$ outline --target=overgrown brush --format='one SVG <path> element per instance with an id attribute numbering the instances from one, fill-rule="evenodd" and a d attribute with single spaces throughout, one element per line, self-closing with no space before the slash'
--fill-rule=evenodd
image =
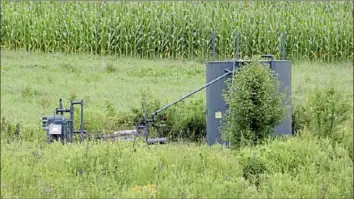
<path id="1" fill-rule="evenodd" d="M 287 99 L 284 91 L 280 90 L 281 83 L 277 78 L 277 74 L 275 73 L 267 66 L 262 65 L 259 60 L 255 60 L 250 63 L 236 70 L 234 76 L 227 81 L 227 88 L 224 94 L 224 99 L 229 108 L 226 113 L 226 115 L 222 121 L 222 135 L 225 140 L 230 141 L 233 148 L 238 148 L 243 146 L 254 145 L 260 143 L 274 132 L 274 128 L 285 118 L 285 109 L 283 104 Z"/>
<path id="2" fill-rule="evenodd" d="M 122 142 L 114 144 L 107 142 L 86 142 L 82 144 L 64 145 L 57 143 L 46 145 L 31 142 L 1 143 L 1 198 L 138 198 L 307 198 L 353 198 L 352 188 L 353 184 L 352 160 L 348 156 L 348 152 L 339 145 L 332 145 L 329 139 L 309 137 L 292 137 L 285 141 L 275 140 L 256 147 L 242 149 L 236 152 L 217 146 L 209 147 L 205 145 L 200 146 L 190 145 L 166 145 L 152 146 L 147 149 L 145 145 L 138 145 L 136 153 L 132 150 L 131 143 Z"/>
<path id="3" fill-rule="evenodd" d="M 182 102 L 166 112 L 166 120 L 162 120 L 160 124 L 161 126 L 157 129 L 163 136 L 167 136 L 174 140 L 185 140 L 194 142 L 205 141 L 206 135 L 206 115 L 205 100 L 201 98 L 200 99 L 196 99 L 188 101 Z"/>
<path id="4" fill-rule="evenodd" d="M 306 128 L 310 129 L 313 133 L 319 136 L 331 138 L 336 131 L 343 127 L 343 126 L 351 118 L 349 113 L 352 111 L 352 106 L 345 96 L 342 92 L 335 88 L 334 79 L 327 84 L 323 88 L 317 87 L 311 90 L 307 95 L 305 101 L 300 103 L 298 102 L 294 104 L 293 115 L 293 125 L 295 133 L 305 129 Z"/>
<path id="5" fill-rule="evenodd" d="M 293 123 L 293 128 L 294 134 L 301 134 L 302 131 L 306 130 L 319 137 L 329 138 L 335 142 L 344 144 L 351 153 L 349 154 L 352 156 L 352 132 L 353 125 L 351 113 L 353 109 L 353 107 L 351 103 L 340 90 L 336 89 L 334 83 L 336 79 L 330 79 L 332 80 L 322 87 L 317 87 L 311 90 L 307 95 L 305 101 L 301 102 L 294 102 L 292 117 Z"/>
<path id="6" fill-rule="evenodd" d="M 15 142 L 20 141 L 44 141 L 46 138 L 44 133 L 41 134 L 40 132 L 43 132 L 40 125 L 26 124 L 20 123 L 22 122 L 13 121 L 9 121 L 6 117 L 2 116 L 1 119 L 1 140 L 5 143 Z"/>
<path id="7" fill-rule="evenodd" d="M 175 140 L 199 141 L 204 140 L 206 136 L 206 125 L 205 114 L 206 116 L 205 102 L 203 98 L 197 99 L 190 99 L 180 102 L 164 111 L 156 116 L 155 115 L 156 122 L 152 125 L 151 132 L 152 136 L 160 136 L 167 137 L 171 140 L 177 141 Z M 146 113 L 148 117 L 152 117 L 152 113 L 163 107 L 164 104 L 159 100 L 153 96 L 153 94 L 148 91 L 143 93 L 140 107 L 133 107 L 130 112 L 117 112 L 112 109 L 114 109 L 108 102 L 107 107 L 107 121 L 106 125 L 107 129 L 120 129 L 135 128 L 136 122 L 140 120 L 144 119 Z"/>
<path id="8" fill-rule="evenodd" d="M 212 55 L 211 34 L 214 29 L 216 35 L 216 47 L 217 59 L 235 57 L 236 35 L 239 34 L 241 57 L 266 53 L 270 53 L 280 57 L 281 34 L 286 31 L 287 35 L 286 51 L 289 59 L 319 59 L 328 61 L 341 60 L 352 60 L 353 54 L 352 4 L 348 2 L 227 2 L 125 2 L 36 2 L 23 1 L 19 2 L 1 1 L 1 41 L 2 47 L 14 49 L 40 50 L 47 52 L 56 52 L 60 51 L 68 53 L 79 52 L 88 52 L 98 54 L 112 54 L 122 56 L 135 56 L 147 58 L 163 57 L 170 58 L 189 58 L 210 59 Z M 108 67 L 108 73 L 113 68 Z"/>
<path id="9" fill-rule="evenodd" d="M 324 137 L 332 137 L 333 135 L 338 129 L 343 127 L 344 122 L 348 121 L 350 117 L 349 113 L 352 112 L 351 106 L 347 100 L 341 92 L 335 89 L 334 84 L 328 85 L 323 89 L 316 88 L 313 92 L 309 97 L 306 105 L 308 113 L 312 119 L 310 123 L 311 128 L 313 133 L 317 134 Z"/>
<path id="10" fill-rule="evenodd" d="M 5 118 L 7 117 L 2 116 L 1 121 L 1 137 L 3 138 L 12 139 L 16 139 L 20 137 L 20 132 L 22 131 L 23 125 L 20 123 L 16 123 L 14 124 L 10 122 Z"/>

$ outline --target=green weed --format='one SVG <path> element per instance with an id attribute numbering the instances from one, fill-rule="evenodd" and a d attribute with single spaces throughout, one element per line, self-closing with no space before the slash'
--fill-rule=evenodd
<path id="1" fill-rule="evenodd" d="M 106 66 L 106 69 L 107 73 L 113 73 L 117 70 L 116 69 L 113 65 L 112 63 L 108 63 Z"/>

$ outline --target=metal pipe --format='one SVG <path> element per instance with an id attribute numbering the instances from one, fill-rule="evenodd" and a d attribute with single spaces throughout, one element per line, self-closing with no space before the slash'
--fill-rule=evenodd
<path id="1" fill-rule="evenodd" d="M 239 34 L 237 31 L 236 42 L 236 60 L 240 59 L 239 58 Z"/>
<path id="2" fill-rule="evenodd" d="M 213 61 L 215 61 L 216 54 L 216 50 L 215 47 L 216 49 L 215 44 L 216 46 L 215 41 L 215 33 L 213 29 L 212 36 L 212 51 Z"/>
<path id="3" fill-rule="evenodd" d="M 160 112 L 179 102 L 187 98 L 196 93 L 209 86 L 220 80 L 226 76 L 234 72 L 234 71 L 236 67 L 235 63 L 240 61 L 235 61 L 233 66 L 233 70 L 232 71 L 228 70 L 225 70 L 226 73 L 223 75 L 211 81 L 205 85 L 184 96 L 177 100 L 169 104 L 154 112 L 152 115 L 156 115 Z M 264 55 L 261 57 L 266 57 L 271 58 L 270 63 L 270 67 L 272 67 L 273 59 L 274 59 L 272 55 Z"/>
<path id="4" fill-rule="evenodd" d="M 80 133 L 84 132 L 83 131 L 83 100 L 81 100 L 81 111 L 80 126 Z"/>
<path id="5" fill-rule="evenodd" d="M 286 54 L 285 45 L 285 38 L 286 40 L 285 35 L 286 37 L 285 32 L 283 32 L 282 37 L 282 60 L 285 60 L 286 59 L 286 55 L 285 52 Z"/>
<path id="6" fill-rule="evenodd" d="M 70 109 L 60 109 L 56 108 L 56 114 L 61 113 L 62 116 L 63 114 L 63 112 L 70 112 Z"/>
<path id="7" fill-rule="evenodd" d="M 71 124 L 70 127 L 70 137 L 74 136 L 73 135 L 74 129 L 74 108 L 73 103 L 71 100 L 70 113 Z"/>
<path id="8" fill-rule="evenodd" d="M 60 98 L 59 101 L 59 109 L 62 110 L 63 109 L 62 98 Z M 63 115 L 63 112 L 61 112 L 61 115 Z"/>
<path id="9" fill-rule="evenodd" d="M 221 76 L 215 79 L 203 86 L 190 93 L 175 101 L 165 106 L 153 113 L 153 115 L 157 115 L 160 112 L 181 101 L 187 98 L 196 93 L 220 80 L 226 76 L 234 72 L 232 71 L 228 71 L 228 72 Z"/>

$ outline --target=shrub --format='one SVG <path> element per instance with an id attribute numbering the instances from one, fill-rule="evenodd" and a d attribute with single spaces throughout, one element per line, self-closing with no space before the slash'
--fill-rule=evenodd
<path id="1" fill-rule="evenodd" d="M 162 135 L 168 137 L 173 140 L 186 140 L 195 142 L 203 140 L 206 136 L 206 116 L 205 118 L 206 113 L 204 99 L 200 98 L 184 102 L 184 101 L 176 105 L 170 109 L 166 111 L 166 120 L 161 121 L 162 126 L 157 130 L 160 130 Z"/>
<path id="2" fill-rule="evenodd" d="M 300 103 L 298 102 L 293 106 L 292 113 L 293 133 L 298 134 L 302 132 L 309 132 L 318 137 L 329 138 L 332 142 L 333 145 L 339 144 L 344 146 L 349 152 L 349 155 L 352 159 L 353 143 L 352 135 L 353 123 L 349 113 L 352 109 L 352 106 L 349 100 L 347 100 L 345 95 L 335 88 L 333 83 L 334 79 L 332 79 L 329 85 L 325 85 L 324 87 L 318 87 L 312 90 L 307 96 L 306 100 Z M 308 135 L 300 135 L 304 137 Z"/>
<path id="3" fill-rule="evenodd" d="M 262 66 L 258 60 L 253 60 L 252 63 L 238 69 L 234 77 L 227 81 L 227 89 L 224 93 L 224 100 L 230 106 L 222 123 L 222 134 L 225 140 L 231 141 L 233 147 L 237 148 L 246 145 L 251 145 L 259 143 L 271 133 L 276 125 L 278 125 L 283 118 L 285 112 L 282 106 L 282 103 L 285 99 L 283 93 L 279 93 L 280 83 L 275 77 L 276 75 L 267 67 Z"/>
<path id="4" fill-rule="evenodd" d="M 316 133 L 321 136 L 327 137 L 331 137 L 332 134 L 339 128 L 340 128 L 343 123 L 349 119 L 349 115 L 348 113 L 350 109 L 350 105 L 343 95 L 338 91 L 337 91 L 333 85 L 329 85 L 324 88 L 316 88 L 309 97 L 307 105 L 310 116 L 312 119 L 310 124 L 312 129 L 312 132 Z"/>
<path id="5" fill-rule="evenodd" d="M 203 99 L 194 100 L 182 101 L 176 104 L 161 112 L 156 118 L 156 122 L 152 125 L 151 132 L 152 136 L 160 136 L 167 137 L 171 140 L 179 140 L 198 141 L 202 139 L 206 136 L 206 129 L 205 108 Z M 136 122 L 139 118 L 140 119 L 144 118 L 144 113 L 146 110 L 149 115 L 162 107 L 162 103 L 151 95 L 144 94 L 142 100 L 142 105 L 141 110 L 133 109 L 133 113 L 137 116 L 133 118 Z"/>
<path id="6" fill-rule="evenodd" d="M 90 109 L 85 109 L 84 122 L 84 127 L 89 133 L 99 131 L 101 131 L 103 127 L 104 128 L 106 123 L 107 123 L 105 115 L 103 112 L 95 109 L 94 110 Z M 80 124 L 77 122 L 76 122 L 76 124 Z M 77 116 L 76 118 L 78 118 Z"/>
<path id="7" fill-rule="evenodd" d="M 168 108 L 160 113 L 155 117 L 155 121 L 151 127 L 150 130 L 151 137 L 159 136 L 168 138 L 175 141 L 177 140 L 198 141 L 202 140 L 206 135 L 205 103 L 203 98 L 193 100 L 189 99 L 186 101 L 182 101 Z M 110 103 L 106 102 L 106 116 L 107 118 L 105 126 L 106 129 L 134 129 L 137 121 L 143 120 L 146 113 L 149 118 L 151 118 L 151 114 L 164 106 L 150 91 L 143 91 L 141 97 L 141 105 L 138 107 L 134 107 L 128 112 L 116 112 Z"/>
<path id="8" fill-rule="evenodd" d="M 264 174 L 268 172 L 267 166 L 264 160 L 254 154 L 251 156 L 249 156 L 243 159 L 242 166 L 243 178 L 245 178 L 250 183 L 255 185 L 257 189 L 258 190 L 259 190 L 260 184 L 260 175 Z"/>
<path id="9" fill-rule="evenodd" d="M 334 135 L 350 117 L 349 112 L 351 110 L 351 106 L 349 102 L 342 93 L 335 88 L 334 84 L 330 84 L 322 88 L 318 87 L 312 90 L 304 103 L 294 106 L 292 116 L 293 114 L 293 126 L 295 133 L 305 128 L 309 128 L 312 132 L 319 136 L 324 137 L 334 138 Z"/>
<path id="10" fill-rule="evenodd" d="M 292 134 L 295 135 L 299 134 L 305 128 L 309 126 L 311 118 L 309 116 L 306 111 L 306 106 L 305 108 L 304 104 L 298 103 L 299 104 L 293 103 L 292 106 Z"/>

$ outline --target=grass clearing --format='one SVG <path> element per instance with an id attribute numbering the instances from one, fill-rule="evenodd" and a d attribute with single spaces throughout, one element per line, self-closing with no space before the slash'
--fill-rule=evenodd
<path id="1" fill-rule="evenodd" d="M 142 91 L 150 90 L 162 102 L 169 103 L 205 84 L 205 63 L 193 61 L 184 61 L 161 59 L 154 60 L 126 58 L 118 58 L 114 56 L 100 56 L 79 54 L 75 55 L 56 54 L 33 52 L 2 50 L 2 56 L 1 71 L 2 75 L 1 82 L 2 108 L 1 106 L 2 115 L 12 120 L 34 123 L 40 123 L 39 119 L 42 113 L 51 113 L 57 105 L 60 97 L 67 101 L 74 98 L 77 100 L 84 99 L 86 111 L 95 110 L 104 110 L 106 101 L 110 102 L 115 109 L 123 111 L 139 106 Z M 318 86 L 325 86 L 333 76 L 336 80 L 336 87 L 346 93 L 349 99 L 353 99 L 353 68 L 351 62 L 345 62 L 336 64 L 332 63 L 311 62 L 305 61 L 294 61 L 292 71 L 292 96 L 296 99 L 302 99 L 309 90 Z M 206 98 L 204 90 L 191 98 Z"/>
<path id="2" fill-rule="evenodd" d="M 196 62 L 173 61 L 161 60 L 141 60 L 126 58 L 118 59 L 112 56 L 103 57 L 86 55 L 68 56 L 57 54 L 46 54 L 21 52 L 3 51 L 2 56 L 2 96 L 3 100 L 2 113 L 12 119 L 17 119 L 25 121 L 35 122 L 42 112 L 52 112 L 57 105 L 60 97 L 67 101 L 72 98 L 79 99 L 83 98 L 85 103 L 86 110 L 99 109 L 104 109 L 104 102 L 109 101 L 118 110 L 128 110 L 130 107 L 139 105 L 141 99 L 140 92 L 146 90 L 150 90 L 157 96 L 167 103 L 204 84 L 204 65 Z M 23 111 L 20 117 L 14 109 Z M 109 67 L 116 68 L 108 73 Z"/>

